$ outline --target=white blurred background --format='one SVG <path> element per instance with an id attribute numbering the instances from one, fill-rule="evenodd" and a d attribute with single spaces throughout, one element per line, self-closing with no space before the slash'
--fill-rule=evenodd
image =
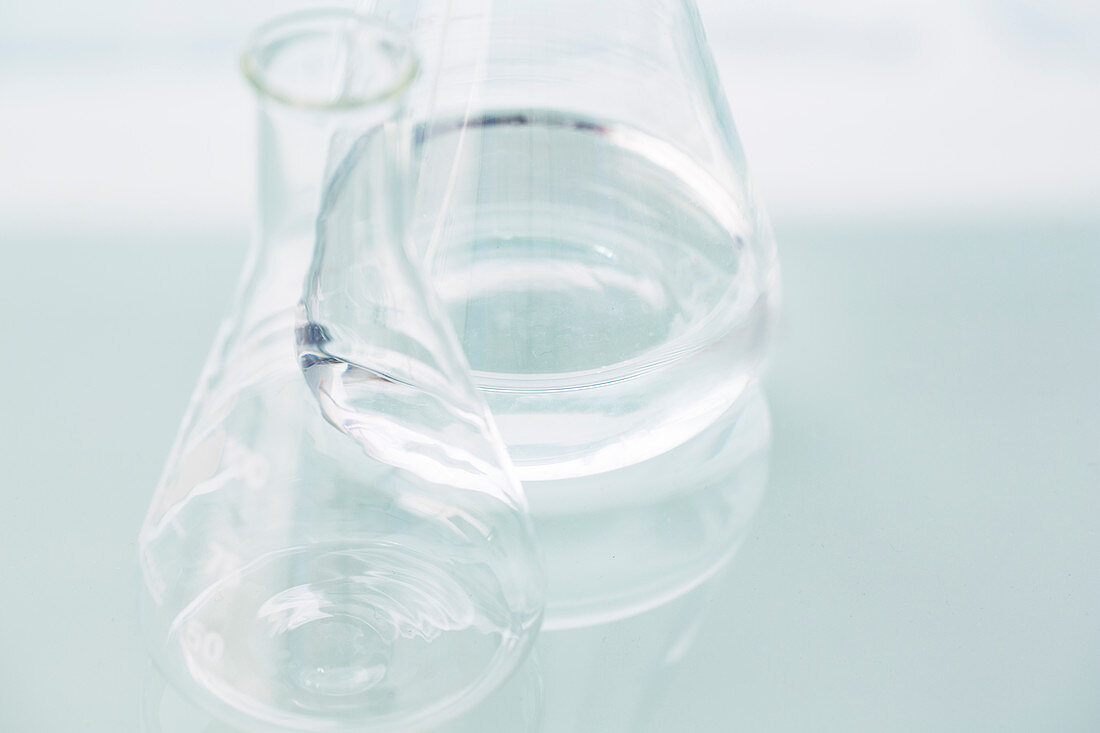
<path id="1" fill-rule="evenodd" d="M 700 6 L 762 198 L 775 217 L 839 218 L 1012 213 L 1073 217 L 1096 212 L 1100 190 L 1100 5 L 1093 0 L 926 0 L 918 2 L 786 0 L 701 0 Z M 282 10 L 302 6 L 301 2 L 106 0 L 99 2 L 4 0 L 0 14 L 0 231 L 78 231 L 88 227 L 181 227 L 246 232 L 251 201 L 251 100 L 236 70 L 236 56 L 250 26 Z"/>

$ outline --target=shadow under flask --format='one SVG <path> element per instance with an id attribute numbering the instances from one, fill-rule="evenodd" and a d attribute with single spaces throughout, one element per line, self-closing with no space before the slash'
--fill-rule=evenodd
<path id="1" fill-rule="evenodd" d="M 225 722 L 281 730 L 372 731 L 423 727 L 474 706 L 513 672 L 530 649 L 543 609 L 543 575 L 523 495 L 489 410 L 470 380 L 462 350 L 405 250 L 406 167 L 411 142 L 403 106 L 418 65 L 401 32 L 342 11 L 314 11 L 277 20 L 258 31 L 244 59 L 245 73 L 259 92 L 261 153 L 259 231 L 231 314 L 224 323 L 181 428 L 139 537 L 145 630 L 153 658 L 170 682 Z"/>

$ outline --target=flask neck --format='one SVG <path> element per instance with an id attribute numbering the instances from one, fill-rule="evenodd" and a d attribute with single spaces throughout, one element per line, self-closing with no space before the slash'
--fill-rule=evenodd
<path id="1" fill-rule="evenodd" d="M 315 247 L 317 222 L 326 187 L 356 138 L 403 114 L 405 93 L 416 74 L 418 63 L 401 32 L 361 16 L 341 11 L 309 11 L 276 20 L 256 31 L 242 58 L 242 71 L 257 94 L 256 232 L 238 300 L 245 324 L 261 322 L 278 313 L 290 313 L 297 307 Z"/>
<path id="2" fill-rule="evenodd" d="M 324 113 L 307 112 L 285 107 L 282 103 L 261 96 L 259 100 L 257 137 L 258 143 L 257 178 L 257 243 L 261 251 L 274 250 L 293 245 L 304 246 L 312 237 L 312 228 L 319 211 L 330 139 L 334 131 Z"/>
<path id="3" fill-rule="evenodd" d="M 296 306 L 314 248 L 316 223 L 321 208 L 325 185 L 358 136 L 402 115 L 405 94 L 419 66 L 401 31 L 344 11 L 309 11 L 276 20 L 256 31 L 242 58 L 242 71 L 257 93 L 257 208 L 256 235 L 245 287 L 253 299 L 263 300 L 262 311 Z"/>

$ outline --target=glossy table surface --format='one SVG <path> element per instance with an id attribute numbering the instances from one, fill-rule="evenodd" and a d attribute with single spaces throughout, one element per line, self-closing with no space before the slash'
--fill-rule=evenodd
<path id="1" fill-rule="evenodd" d="M 541 719 L 545 731 L 1095 730 L 1100 723 L 1100 452 L 1100 225 L 1061 221 L 820 223 L 778 220 L 786 287 L 784 328 L 766 386 L 775 422 L 771 481 L 749 537 L 727 572 L 692 595 L 633 619 L 545 638 L 537 671 L 526 671 L 473 729 L 516 730 L 516 720 Z M 30 233 L 8 232 L 2 280 L 4 357 L 0 534 L 4 560 L 4 598 L 0 608 L 0 719 L 10 731 L 113 731 L 150 729 L 201 731 L 221 730 L 159 688 L 136 634 L 135 536 L 156 478 L 244 254 L 239 238 L 200 232 L 89 234 L 45 241 Z"/>

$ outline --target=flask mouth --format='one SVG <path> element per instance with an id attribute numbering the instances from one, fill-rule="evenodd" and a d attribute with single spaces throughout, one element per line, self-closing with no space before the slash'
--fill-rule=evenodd
<path id="1" fill-rule="evenodd" d="M 262 96 L 292 107 L 307 110 L 348 110 L 376 104 L 398 96 L 410 86 L 419 69 L 419 62 L 404 32 L 377 19 L 348 10 L 329 9 L 298 12 L 279 17 L 259 27 L 250 39 L 241 60 L 244 76 Z"/>

